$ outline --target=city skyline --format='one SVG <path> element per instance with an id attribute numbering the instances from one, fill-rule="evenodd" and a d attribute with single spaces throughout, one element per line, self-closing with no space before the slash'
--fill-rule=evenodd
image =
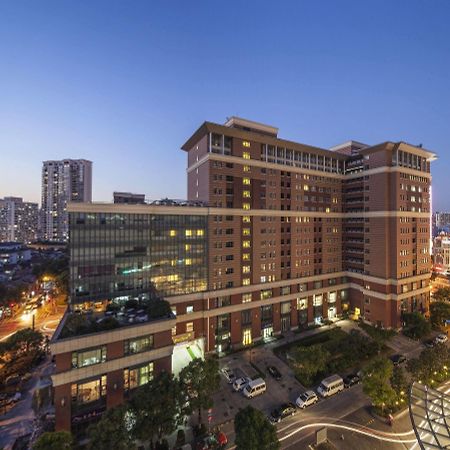
<path id="1" fill-rule="evenodd" d="M 0 197 L 13 195 L 35 202 L 40 200 L 40 171 L 43 159 L 85 158 L 94 162 L 93 200 L 112 201 L 112 191 L 143 192 L 150 199 L 186 197 L 185 159 L 179 150 L 187 133 L 205 118 L 223 124 L 228 116 L 237 115 L 279 127 L 281 138 L 327 148 L 351 139 L 371 144 L 389 139 L 408 142 L 436 152 L 439 158 L 433 169 L 433 210 L 450 210 L 450 200 L 445 196 L 446 168 L 449 163 L 446 124 L 450 115 L 450 93 L 446 83 L 450 68 L 445 56 L 448 49 L 446 19 L 450 10 L 448 3 L 436 2 L 433 9 L 425 9 L 420 2 L 409 3 L 408 9 L 383 1 L 367 11 L 355 2 L 346 2 L 346 9 L 329 2 L 321 5 L 288 5 L 275 11 L 262 3 L 259 11 L 243 4 L 238 12 L 231 10 L 222 11 L 219 23 L 214 6 L 184 5 L 169 11 L 159 3 L 150 5 L 139 3 L 130 11 L 119 3 L 110 2 L 93 5 L 72 5 L 70 9 L 48 3 L 37 11 L 15 4 L 1 4 L 0 11 L 4 24 L 0 32 L 0 47 L 8 70 L 0 73 L 0 150 L 4 167 L 11 167 L 0 180 Z M 217 23 L 233 33 L 217 33 Z M 267 20 L 276 25 L 267 33 Z M 28 175 L 17 178 L 17 171 Z M 362 25 L 345 27 L 342 23 Z M 107 4 L 108 18 L 103 16 Z"/>

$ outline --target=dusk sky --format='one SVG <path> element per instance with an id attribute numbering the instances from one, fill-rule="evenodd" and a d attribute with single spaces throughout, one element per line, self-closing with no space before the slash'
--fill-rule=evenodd
<path id="1" fill-rule="evenodd" d="M 14 195 L 33 201 L 40 201 L 40 178 L 42 161 L 47 159 L 84 158 L 93 160 L 93 200 L 111 201 L 114 189 L 143 193 L 150 199 L 186 197 L 186 154 L 179 148 L 204 120 L 223 123 L 227 116 L 235 115 L 280 127 L 279 137 L 326 148 L 350 139 L 372 144 L 388 140 L 403 140 L 435 151 L 440 158 L 433 165 L 433 210 L 450 210 L 449 180 L 450 156 L 450 0 L 324 1 L 145 1 L 4 1 L 0 2 L 0 197 Z"/>

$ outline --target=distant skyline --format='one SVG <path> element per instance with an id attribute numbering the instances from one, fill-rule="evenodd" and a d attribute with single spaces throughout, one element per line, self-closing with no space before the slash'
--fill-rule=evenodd
<path id="1" fill-rule="evenodd" d="M 438 160 L 432 164 L 433 182 L 433 210 L 450 210 L 448 171 L 450 167 L 450 28 L 450 3 L 446 0 L 426 1 L 286 1 L 276 6 L 271 2 L 241 2 L 237 5 L 203 1 L 189 2 L 137 1 L 133 2 L 113 1 L 74 2 L 46 0 L 37 4 L 29 2 L 0 2 L 0 196 L 21 196 L 27 201 L 40 202 L 42 160 L 83 158 L 93 161 L 93 200 L 112 201 L 113 190 L 145 193 L 149 199 L 186 197 L 186 155 L 179 147 L 205 120 L 223 123 L 227 116 L 235 115 L 279 127 L 281 138 L 325 148 L 353 139 L 369 144 L 392 140 L 420 144 L 438 154 Z"/>

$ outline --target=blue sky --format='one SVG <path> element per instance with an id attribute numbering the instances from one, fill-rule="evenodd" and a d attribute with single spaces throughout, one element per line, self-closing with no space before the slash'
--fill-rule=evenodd
<path id="1" fill-rule="evenodd" d="M 170 1 L 11 1 L 0 1 L 0 196 L 17 195 L 33 201 L 39 201 L 41 161 L 46 159 L 87 158 L 94 162 L 94 200 L 111 201 L 113 190 L 141 192 L 154 199 L 164 197 L 184 198 L 186 194 L 186 154 L 178 149 L 204 120 L 222 123 L 227 116 L 235 115 L 278 126 L 280 137 L 326 148 L 351 138 L 371 144 L 387 140 L 404 140 L 438 152 L 439 160 L 433 164 L 434 209 L 450 209 L 450 197 L 447 192 L 450 163 L 450 4 L 449 0 L 325 1 Z"/>

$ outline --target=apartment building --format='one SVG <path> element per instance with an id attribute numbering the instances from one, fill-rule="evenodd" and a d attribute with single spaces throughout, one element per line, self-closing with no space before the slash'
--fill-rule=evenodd
<path id="1" fill-rule="evenodd" d="M 129 376 L 133 373 L 133 388 L 147 381 L 149 371 L 170 370 L 176 374 L 189 360 L 190 354 L 219 353 L 242 347 L 283 332 L 332 319 L 347 311 L 371 323 L 388 328 L 399 328 L 402 311 L 427 311 L 429 299 L 430 257 L 430 163 L 436 156 L 430 151 L 402 142 L 387 142 L 374 146 L 351 141 L 328 150 L 279 139 L 276 127 L 232 117 L 223 125 L 205 122 L 182 147 L 188 159 L 188 201 L 182 202 L 165 200 L 151 204 L 124 204 L 72 203 L 68 207 L 70 219 L 70 299 L 72 312 L 66 315 L 50 346 L 56 357 L 56 373 L 53 377 L 58 430 L 81 425 L 105 408 L 124 401 L 131 390 Z M 99 331 L 81 338 L 75 333 L 69 337 L 62 331 L 73 318 L 95 317 L 107 308 L 121 326 L 117 330 Z M 150 292 L 156 292 L 170 304 L 171 314 L 151 322 L 145 312 L 152 300 Z M 150 348 L 134 342 L 143 337 L 159 345 Z M 144 349 L 131 356 L 126 353 L 130 343 Z M 71 364 L 82 352 L 83 368 Z M 132 299 L 138 306 L 129 307 Z"/>
<path id="2" fill-rule="evenodd" d="M 65 159 L 61 160 L 44 161 L 42 171 L 42 236 L 44 240 L 52 242 L 66 242 L 68 239 L 68 223 L 67 202 L 88 202 L 92 201 L 92 162 L 84 159 Z"/>
<path id="3" fill-rule="evenodd" d="M 35 242 L 38 238 L 39 214 L 38 203 L 24 202 L 21 197 L 6 197 L 0 200 L 0 242 L 9 242 L 28 243 Z"/>

